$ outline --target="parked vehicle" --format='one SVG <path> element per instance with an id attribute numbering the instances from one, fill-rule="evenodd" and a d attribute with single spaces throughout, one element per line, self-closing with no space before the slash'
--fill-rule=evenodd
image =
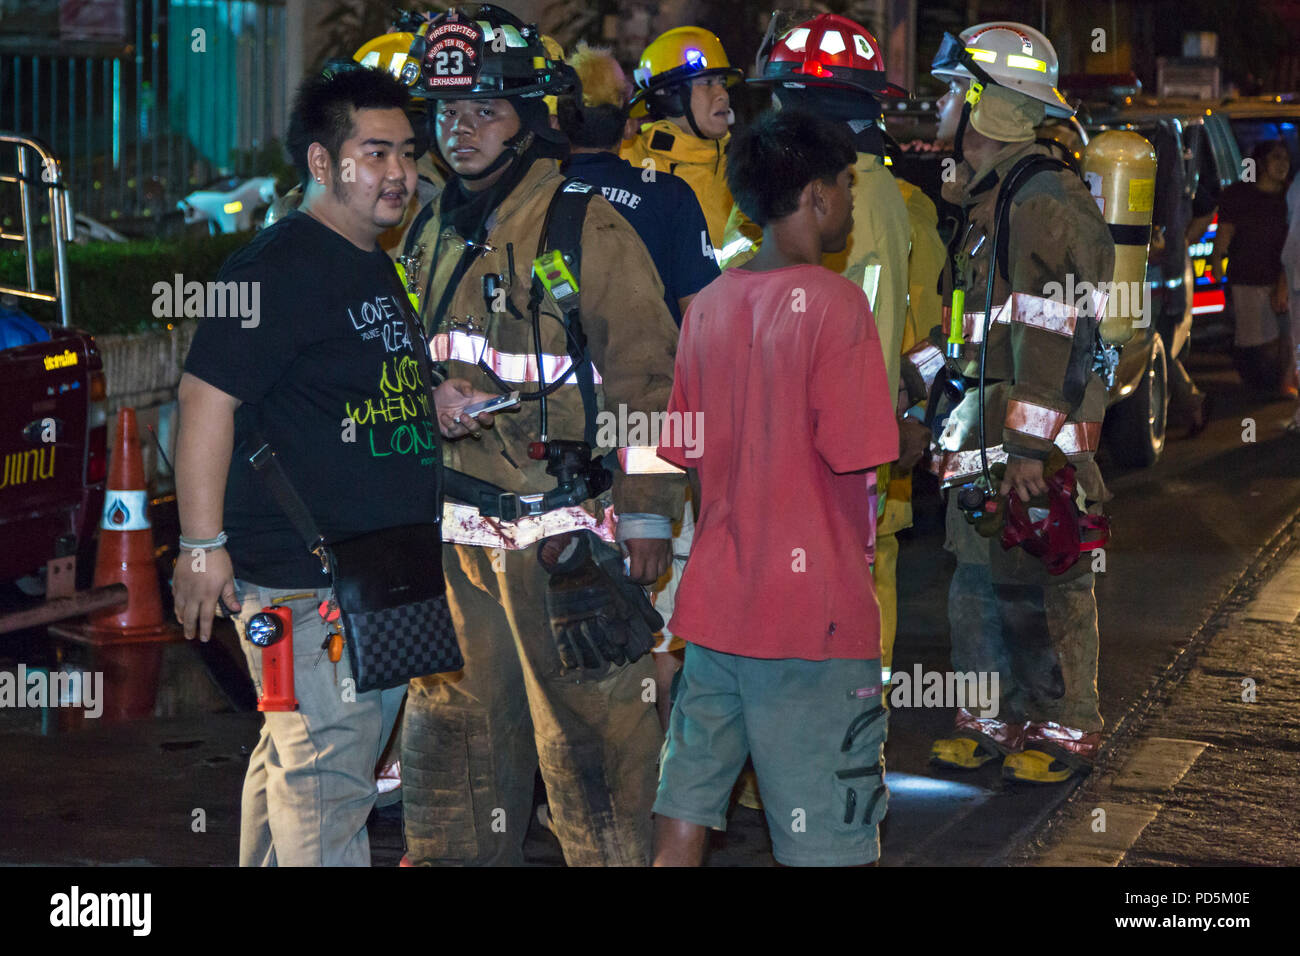
<path id="1" fill-rule="evenodd" d="M 1300 170 L 1300 98 L 1293 94 L 1278 95 L 1227 100 L 1215 107 L 1216 111 L 1226 116 L 1242 156 L 1248 156 L 1256 143 L 1263 140 L 1278 139 L 1285 143 L 1290 154 L 1292 171 Z"/>
<path id="2" fill-rule="evenodd" d="M 57 159 L 43 143 L 22 135 L 0 132 L 0 162 L 19 173 L 0 179 L 18 190 L 23 219 L 21 237 L 33 237 L 42 211 L 48 214 L 54 263 L 52 289 L 42 287 L 35 265 L 35 240 L 4 238 L 21 243 L 30 267 L 23 286 L 0 286 L 0 380 L 5 383 L 5 399 L 0 405 L 0 586 L 51 597 L 41 609 L 24 608 L 22 620 L 0 614 L 0 632 L 120 603 L 122 588 L 74 593 L 78 565 L 86 572 L 92 565 L 94 541 L 103 506 L 107 465 L 106 383 L 101 360 L 93 336 L 66 326 L 70 313 L 66 245 L 73 231 L 64 184 L 59 177 L 48 183 L 27 174 L 33 169 L 58 168 Z M 24 303 L 52 304 L 63 325 L 36 323 L 21 310 Z"/>
<path id="3" fill-rule="evenodd" d="M 213 181 L 201 189 L 194 191 L 178 202 L 178 208 L 184 213 L 186 226 L 206 221 L 210 234 L 247 231 L 262 221 L 265 211 L 277 200 L 276 179 L 270 176 L 252 177 L 227 176 Z"/>

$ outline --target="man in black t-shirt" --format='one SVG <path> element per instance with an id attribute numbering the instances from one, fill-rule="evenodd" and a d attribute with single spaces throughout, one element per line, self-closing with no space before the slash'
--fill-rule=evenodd
<path id="1" fill-rule="evenodd" d="M 285 606 L 293 612 L 296 712 L 268 712 L 246 776 L 241 811 L 240 865 L 370 865 L 365 821 L 377 795 L 374 772 L 406 688 L 356 694 L 346 656 L 335 665 L 322 652 L 330 637 L 317 608 L 330 597 L 330 579 L 246 459 L 257 431 L 271 444 L 321 532 L 331 541 L 389 527 L 440 520 L 436 475 L 442 457 L 438 433 L 455 438 L 478 430 L 478 422 L 457 422 L 466 404 L 490 397 L 454 380 L 430 390 L 418 326 L 390 259 L 377 244 L 379 233 L 399 223 L 416 183 L 414 135 L 405 111 L 409 96 L 401 84 L 379 71 L 355 70 L 307 80 L 298 93 L 287 141 L 306 188 L 301 208 L 272 225 L 227 261 L 205 303 L 179 388 L 180 422 L 176 455 L 177 492 L 182 534 L 173 584 L 177 615 L 188 637 L 209 638 L 216 605 L 234 617 L 254 682 L 261 688 L 261 650 L 242 639 L 248 619 L 265 606 Z"/>
<path id="2" fill-rule="evenodd" d="M 1234 363 L 1244 384 L 1264 398 L 1274 398 L 1280 386 L 1286 397 L 1295 397 L 1295 388 L 1283 382 L 1290 356 L 1282 331 L 1280 315 L 1286 311 L 1286 284 L 1280 257 L 1288 229 L 1285 196 L 1290 163 L 1288 150 L 1280 140 L 1257 142 L 1251 156 L 1255 173 L 1254 181 L 1243 180 L 1226 188 L 1219 200 L 1218 226 L 1209 263 L 1218 275 L 1225 253 L 1228 257 L 1227 276 L 1234 317 Z"/>

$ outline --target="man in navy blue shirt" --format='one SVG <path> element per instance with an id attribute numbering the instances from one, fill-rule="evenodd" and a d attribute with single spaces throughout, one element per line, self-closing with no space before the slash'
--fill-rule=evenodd
<path id="1" fill-rule="evenodd" d="M 568 61 L 582 80 L 582 98 L 562 96 L 557 103 L 557 121 L 571 143 L 571 154 L 563 172 L 599 187 L 605 198 L 629 221 L 645 244 L 665 286 L 665 302 L 679 327 L 691 297 L 719 275 L 704 216 L 692 189 L 677 176 L 636 168 L 617 155 L 628 121 L 626 102 L 631 88 L 612 54 L 580 44 Z"/>
<path id="2" fill-rule="evenodd" d="M 684 180 L 670 173 L 636 167 L 617 155 L 621 141 L 636 132 L 629 125 L 627 104 L 632 88 L 610 51 L 590 48 L 581 42 L 567 61 L 581 79 L 581 97 L 559 97 L 556 106 L 556 122 L 570 141 L 571 153 L 563 172 L 600 188 L 605 198 L 629 221 L 645 245 L 664 283 L 664 300 L 678 327 L 694 295 L 720 275 L 708 233 L 707 222 L 694 192 Z M 672 570 L 652 586 L 654 605 L 666 621 L 671 615 L 676 592 L 693 539 L 693 515 L 688 501 L 681 523 L 674 525 Z M 665 628 L 655 647 L 657 706 L 662 726 L 667 727 L 671 681 L 678 667 L 684 643 Z"/>

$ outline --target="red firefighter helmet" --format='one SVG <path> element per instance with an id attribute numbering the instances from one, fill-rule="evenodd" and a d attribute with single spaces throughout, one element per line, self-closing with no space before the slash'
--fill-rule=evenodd
<path id="1" fill-rule="evenodd" d="M 783 33 L 774 43 L 763 67 L 761 76 L 748 81 L 752 83 L 829 87 L 855 90 L 875 96 L 906 97 L 908 92 L 886 80 L 884 62 L 878 42 L 869 31 L 847 17 L 826 13 L 801 23 Z"/>

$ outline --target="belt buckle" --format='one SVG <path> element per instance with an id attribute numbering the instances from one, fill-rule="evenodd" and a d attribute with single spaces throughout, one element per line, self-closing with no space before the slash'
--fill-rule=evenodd
<path id="1" fill-rule="evenodd" d="M 528 495 L 516 496 L 522 516 L 535 516 L 544 514 L 547 510 L 544 501 L 545 495 L 541 494 L 532 494 Z"/>
<path id="2" fill-rule="evenodd" d="M 508 492 L 498 494 L 498 502 L 497 509 L 500 519 L 507 521 L 516 521 L 521 512 L 519 495 Z"/>

